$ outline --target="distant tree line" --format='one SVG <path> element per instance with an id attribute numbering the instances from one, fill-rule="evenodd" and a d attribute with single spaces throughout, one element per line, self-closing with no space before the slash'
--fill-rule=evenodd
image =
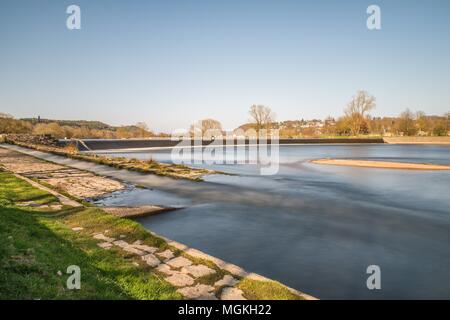
<path id="1" fill-rule="evenodd" d="M 442 116 L 426 115 L 423 111 L 413 112 L 408 108 L 397 117 L 373 117 L 369 114 L 376 106 L 376 98 L 365 91 L 358 91 L 344 109 L 343 115 L 337 119 L 329 117 L 323 120 L 317 119 L 307 120 L 303 119 L 275 122 L 275 114 L 269 107 L 262 105 L 252 105 L 249 110 L 250 121 L 233 130 L 238 134 L 252 128 L 257 132 L 263 129 L 267 130 L 278 129 L 280 137 L 288 138 L 311 137 L 356 136 L 443 136 L 450 135 L 450 111 Z M 135 125 L 114 127 L 98 121 L 86 121 L 52 120 L 36 118 L 28 119 L 15 119 L 6 113 L 0 113 L 0 133 L 25 133 L 41 135 L 46 134 L 59 138 L 97 138 L 101 139 L 143 138 L 158 136 L 168 137 L 170 134 L 163 134 L 155 135 L 144 122 L 140 122 Z M 220 122 L 216 119 L 208 118 L 196 122 L 190 127 L 189 134 L 193 136 L 201 136 L 210 135 L 212 139 L 225 133 Z"/>
<path id="2" fill-rule="evenodd" d="M 0 133 L 47 135 L 51 135 L 57 138 L 82 138 L 103 139 L 142 138 L 146 138 L 156 136 L 143 121 L 135 125 L 123 126 L 114 127 L 98 121 L 88 121 L 82 120 L 78 121 L 39 119 L 35 118 L 29 119 L 15 119 L 10 115 L 4 113 L 0 113 Z"/>
<path id="3" fill-rule="evenodd" d="M 383 136 L 443 136 L 450 135 L 450 111 L 441 116 L 427 115 L 422 111 L 414 112 L 408 108 L 397 117 L 373 117 L 369 114 L 376 106 L 376 98 L 365 91 L 358 91 L 357 93 L 347 105 L 342 116 L 336 119 L 331 117 L 322 120 L 318 119 L 306 120 L 291 120 L 279 122 L 274 121 L 274 114 L 271 109 L 265 106 L 255 105 L 250 108 L 250 122 L 240 126 L 238 129 L 246 130 L 250 128 L 258 130 L 262 128 L 271 129 L 278 129 L 280 137 L 290 138 L 309 137 L 350 136 L 366 136 L 370 135 Z"/>

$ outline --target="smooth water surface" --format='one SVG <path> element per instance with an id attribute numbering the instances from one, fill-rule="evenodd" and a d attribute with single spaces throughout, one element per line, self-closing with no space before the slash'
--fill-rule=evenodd
<path id="1" fill-rule="evenodd" d="M 280 147 L 279 173 L 271 176 L 260 176 L 258 166 L 238 164 L 207 166 L 235 175 L 213 175 L 206 177 L 207 182 L 181 184 L 163 191 L 175 197 L 162 199 L 165 204 L 186 205 L 184 209 L 139 219 L 144 226 L 156 232 L 258 273 L 277 280 L 319 298 L 375 299 L 380 298 L 450 298 L 450 171 L 425 171 L 360 168 L 310 164 L 308 160 L 327 157 L 450 164 L 450 146 L 390 145 L 290 145 Z M 114 202 L 155 203 L 155 190 L 142 190 L 116 197 Z M 144 159 L 152 158 L 164 162 L 171 162 L 171 150 L 161 150 L 115 155 Z M 368 290 L 366 286 L 366 270 L 369 265 L 378 265 L 381 269 L 381 290 Z"/>

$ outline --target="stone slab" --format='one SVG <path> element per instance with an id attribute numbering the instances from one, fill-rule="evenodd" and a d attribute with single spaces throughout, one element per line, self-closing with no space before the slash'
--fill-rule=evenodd
<path id="1" fill-rule="evenodd" d="M 137 249 L 131 246 L 125 246 L 127 247 L 123 247 L 122 249 L 127 252 L 135 254 L 142 256 L 145 255 L 145 252 Z"/>
<path id="2" fill-rule="evenodd" d="M 213 292 L 214 291 L 214 287 L 208 285 L 202 284 L 198 284 L 195 286 L 191 287 L 187 287 L 179 289 L 176 291 L 178 292 L 184 296 L 189 299 L 204 300 L 217 300 L 217 299 Z"/>
<path id="3" fill-rule="evenodd" d="M 159 250 L 157 249 L 159 248 L 148 246 L 149 245 L 139 244 L 133 244 L 131 246 L 139 250 L 144 251 L 148 253 L 154 253 Z"/>
<path id="4" fill-rule="evenodd" d="M 220 297 L 221 300 L 246 300 L 246 299 L 243 295 L 243 291 L 237 288 L 229 287 L 227 287 L 223 289 Z"/>
<path id="5" fill-rule="evenodd" d="M 178 272 L 176 272 L 164 279 L 168 282 L 174 286 L 180 287 L 191 286 L 193 283 L 194 285 L 194 279 L 191 277 L 185 274 Z"/>
<path id="6" fill-rule="evenodd" d="M 173 252 L 170 250 L 168 249 L 162 252 L 156 253 L 157 256 L 165 260 L 168 260 L 173 258 L 174 256 Z"/>
<path id="7" fill-rule="evenodd" d="M 115 239 L 110 237 L 108 237 L 101 233 L 97 234 L 96 234 L 92 237 L 95 239 L 104 241 L 108 242 L 112 242 L 116 240 Z"/>
<path id="8" fill-rule="evenodd" d="M 180 268 L 192 265 L 192 261 L 184 257 L 180 256 L 167 261 L 166 264 L 167 264 L 173 268 Z"/>
<path id="9" fill-rule="evenodd" d="M 130 246 L 129 243 L 125 242 L 127 241 L 120 240 L 116 240 L 118 241 L 114 241 L 113 244 L 122 248 L 124 248 Z"/>
<path id="10" fill-rule="evenodd" d="M 106 249 L 110 249 L 112 246 L 113 245 L 109 242 L 103 242 L 96 244 L 101 248 Z"/>
<path id="11" fill-rule="evenodd" d="M 231 287 L 237 284 L 238 282 L 238 280 L 233 277 L 229 275 L 225 275 L 223 278 L 215 283 L 214 286 L 219 287 L 227 286 Z"/>
<path id="12" fill-rule="evenodd" d="M 216 271 L 215 270 L 204 265 L 191 265 L 189 266 L 183 267 L 181 270 L 182 273 L 187 273 L 191 275 L 195 278 L 197 278 L 209 275 L 216 273 Z"/>
<path id="13" fill-rule="evenodd" d="M 172 274 L 176 273 L 176 271 L 171 269 L 167 264 L 160 264 L 156 269 L 157 271 L 167 275 L 172 275 Z"/>
<path id="14" fill-rule="evenodd" d="M 142 255 L 142 260 L 143 260 L 151 267 L 157 267 L 161 263 L 159 259 L 152 254 L 148 254 L 143 256 Z"/>

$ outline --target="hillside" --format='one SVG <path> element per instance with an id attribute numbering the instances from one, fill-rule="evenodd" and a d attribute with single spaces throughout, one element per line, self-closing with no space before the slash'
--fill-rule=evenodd
<path id="1" fill-rule="evenodd" d="M 117 127 L 109 125 L 105 123 L 99 121 L 77 120 L 58 120 L 48 119 L 28 118 L 24 118 L 20 120 L 22 120 L 30 123 L 34 125 L 41 123 L 47 124 L 50 123 L 56 123 L 62 126 L 76 127 L 80 128 L 82 127 L 90 129 L 101 130 L 113 130 L 117 129 Z"/>

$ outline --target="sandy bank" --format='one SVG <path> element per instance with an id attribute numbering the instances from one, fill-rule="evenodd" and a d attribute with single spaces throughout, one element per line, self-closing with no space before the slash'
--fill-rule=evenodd
<path id="1" fill-rule="evenodd" d="M 416 170 L 450 170 L 450 166 L 444 165 L 429 164 L 411 163 L 394 162 L 382 161 L 360 160 L 344 159 L 317 159 L 310 162 L 317 164 L 348 166 L 366 167 L 373 168 L 397 169 Z"/>
<path id="2" fill-rule="evenodd" d="M 432 144 L 441 145 L 450 145 L 450 136 L 442 136 L 440 137 L 385 137 L 383 138 L 385 143 L 392 144 L 429 144 L 434 145 Z"/>

